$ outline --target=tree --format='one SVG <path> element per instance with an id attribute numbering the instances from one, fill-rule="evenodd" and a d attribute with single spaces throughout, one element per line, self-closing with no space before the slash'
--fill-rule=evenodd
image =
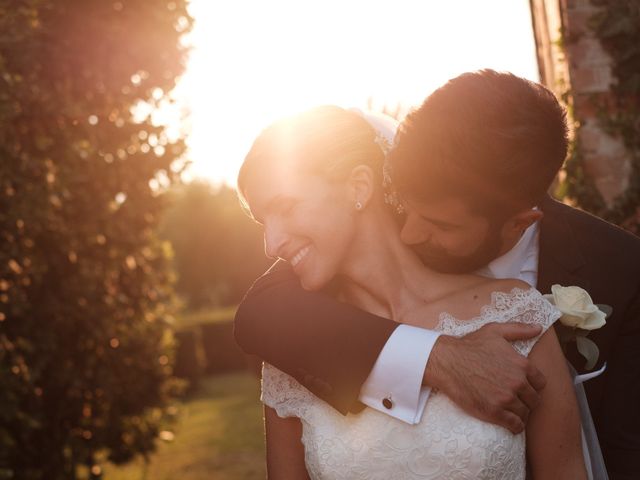
<path id="1" fill-rule="evenodd" d="M 183 140 L 172 142 L 147 118 L 137 122 L 132 112 L 139 101 L 159 102 L 171 90 L 184 67 L 185 53 L 178 40 L 192 24 L 184 0 L 160 1 L 138 0 L 0 0 L 0 263 L 0 478 L 51 479 L 76 478 L 78 464 L 93 465 L 96 452 L 106 450 L 113 461 L 119 462 L 152 451 L 170 386 L 171 358 L 166 318 L 172 297 L 168 250 L 154 235 L 165 202 L 155 186 L 159 177 L 168 185 L 178 178 L 171 168 L 184 154 Z M 94 466 L 92 475 L 99 476 L 99 467 Z"/>

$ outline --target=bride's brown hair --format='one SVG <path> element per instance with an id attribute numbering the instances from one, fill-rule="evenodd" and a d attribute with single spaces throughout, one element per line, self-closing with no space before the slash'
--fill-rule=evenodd
<path id="1" fill-rule="evenodd" d="M 237 182 L 240 199 L 246 208 L 246 202 L 244 192 L 249 174 L 255 172 L 268 176 L 272 166 L 280 162 L 286 162 L 303 172 L 318 175 L 331 181 L 344 181 L 356 165 L 369 165 L 376 176 L 376 185 L 382 185 L 382 170 L 384 155 L 376 140 L 376 131 L 360 114 L 334 106 L 321 106 L 275 122 L 262 131 L 254 142 L 240 169 Z"/>

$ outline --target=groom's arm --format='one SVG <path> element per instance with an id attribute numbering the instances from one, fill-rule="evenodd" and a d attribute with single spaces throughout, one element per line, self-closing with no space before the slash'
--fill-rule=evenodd
<path id="1" fill-rule="evenodd" d="M 301 286 L 298 279 L 287 264 L 280 261 L 255 282 L 239 306 L 235 319 L 234 331 L 237 342 L 245 352 L 258 356 L 295 378 L 308 389 L 344 414 L 358 409 L 358 398 L 361 386 L 367 378 L 381 350 L 399 324 L 387 319 L 375 316 L 346 304 L 340 303 L 325 293 L 305 291 Z"/>
<path id="2" fill-rule="evenodd" d="M 508 340 L 529 338 L 538 334 L 539 330 L 526 325 L 489 325 L 463 338 L 440 337 L 428 362 L 429 351 L 435 340 L 432 332 L 414 327 L 404 326 L 336 301 L 326 294 L 303 290 L 296 276 L 286 264 L 279 262 L 268 272 L 256 281 L 239 307 L 235 322 L 235 336 L 240 346 L 248 353 L 257 355 L 294 377 L 312 392 L 343 413 L 360 409 L 359 398 L 368 405 L 410 423 L 419 421 L 429 390 L 420 384 L 438 387 L 472 415 L 506 427 L 516 432 L 522 429 L 530 410 L 538 401 L 537 391 L 545 385 L 540 373 L 514 352 Z"/>
<path id="3" fill-rule="evenodd" d="M 440 337 L 433 350 L 425 371 L 423 383 L 443 391 L 455 403 L 469 414 L 484 421 L 502 426 L 515 433 L 523 431 L 531 411 L 536 408 L 540 400 L 539 392 L 544 388 L 546 381 L 544 376 L 529 359 L 518 354 L 512 345 L 513 341 L 530 339 L 537 336 L 542 330 L 539 326 L 513 322 L 514 323 L 490 323 L 471 333 L 459 338 L 444 336 Z"/>

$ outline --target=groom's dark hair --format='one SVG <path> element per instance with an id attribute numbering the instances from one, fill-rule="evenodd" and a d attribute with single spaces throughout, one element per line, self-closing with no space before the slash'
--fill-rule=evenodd
<path id="1" fill-rule="evenodd" d="M 389 158 L 394 185 L 401 195 L 416 201 L 424 201 L 445 196 L 456 196 L 464 199 L 475 211 L 488 217 L 505 217 L 522 209 L 533 207 L 541 201 L 561 166 L 567 153 L 567 130 L 565 112 L 553 94 L 541 85 L 513 75 L 487 69 L 463 74 L 451 80 L 431 94 L 420 107 L 409 114 L 402 124 Z"/>

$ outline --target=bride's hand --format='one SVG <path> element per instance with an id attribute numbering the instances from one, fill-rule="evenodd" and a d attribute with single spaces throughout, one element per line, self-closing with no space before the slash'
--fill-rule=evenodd
<path id="1" fill-rule="evenodd" d="M 441 336 L 436 343 L 429 359 L 424 376 L 424 384 L 439 389 L 470 415 L 485 421 L 505 427 L 515 434 L 524 430 L 530 411 L 536 407 L 540 400 L 539 392 L 547 384 L 544 375 L 526 358 L 517 353 L 510 342 L 516 340 L 523 340 L 535 337 L 541 332 L 541 327 L 517 323 L 509 323 L 503 324 L 491 323 L 470 334 L 460 338 Z"/>

